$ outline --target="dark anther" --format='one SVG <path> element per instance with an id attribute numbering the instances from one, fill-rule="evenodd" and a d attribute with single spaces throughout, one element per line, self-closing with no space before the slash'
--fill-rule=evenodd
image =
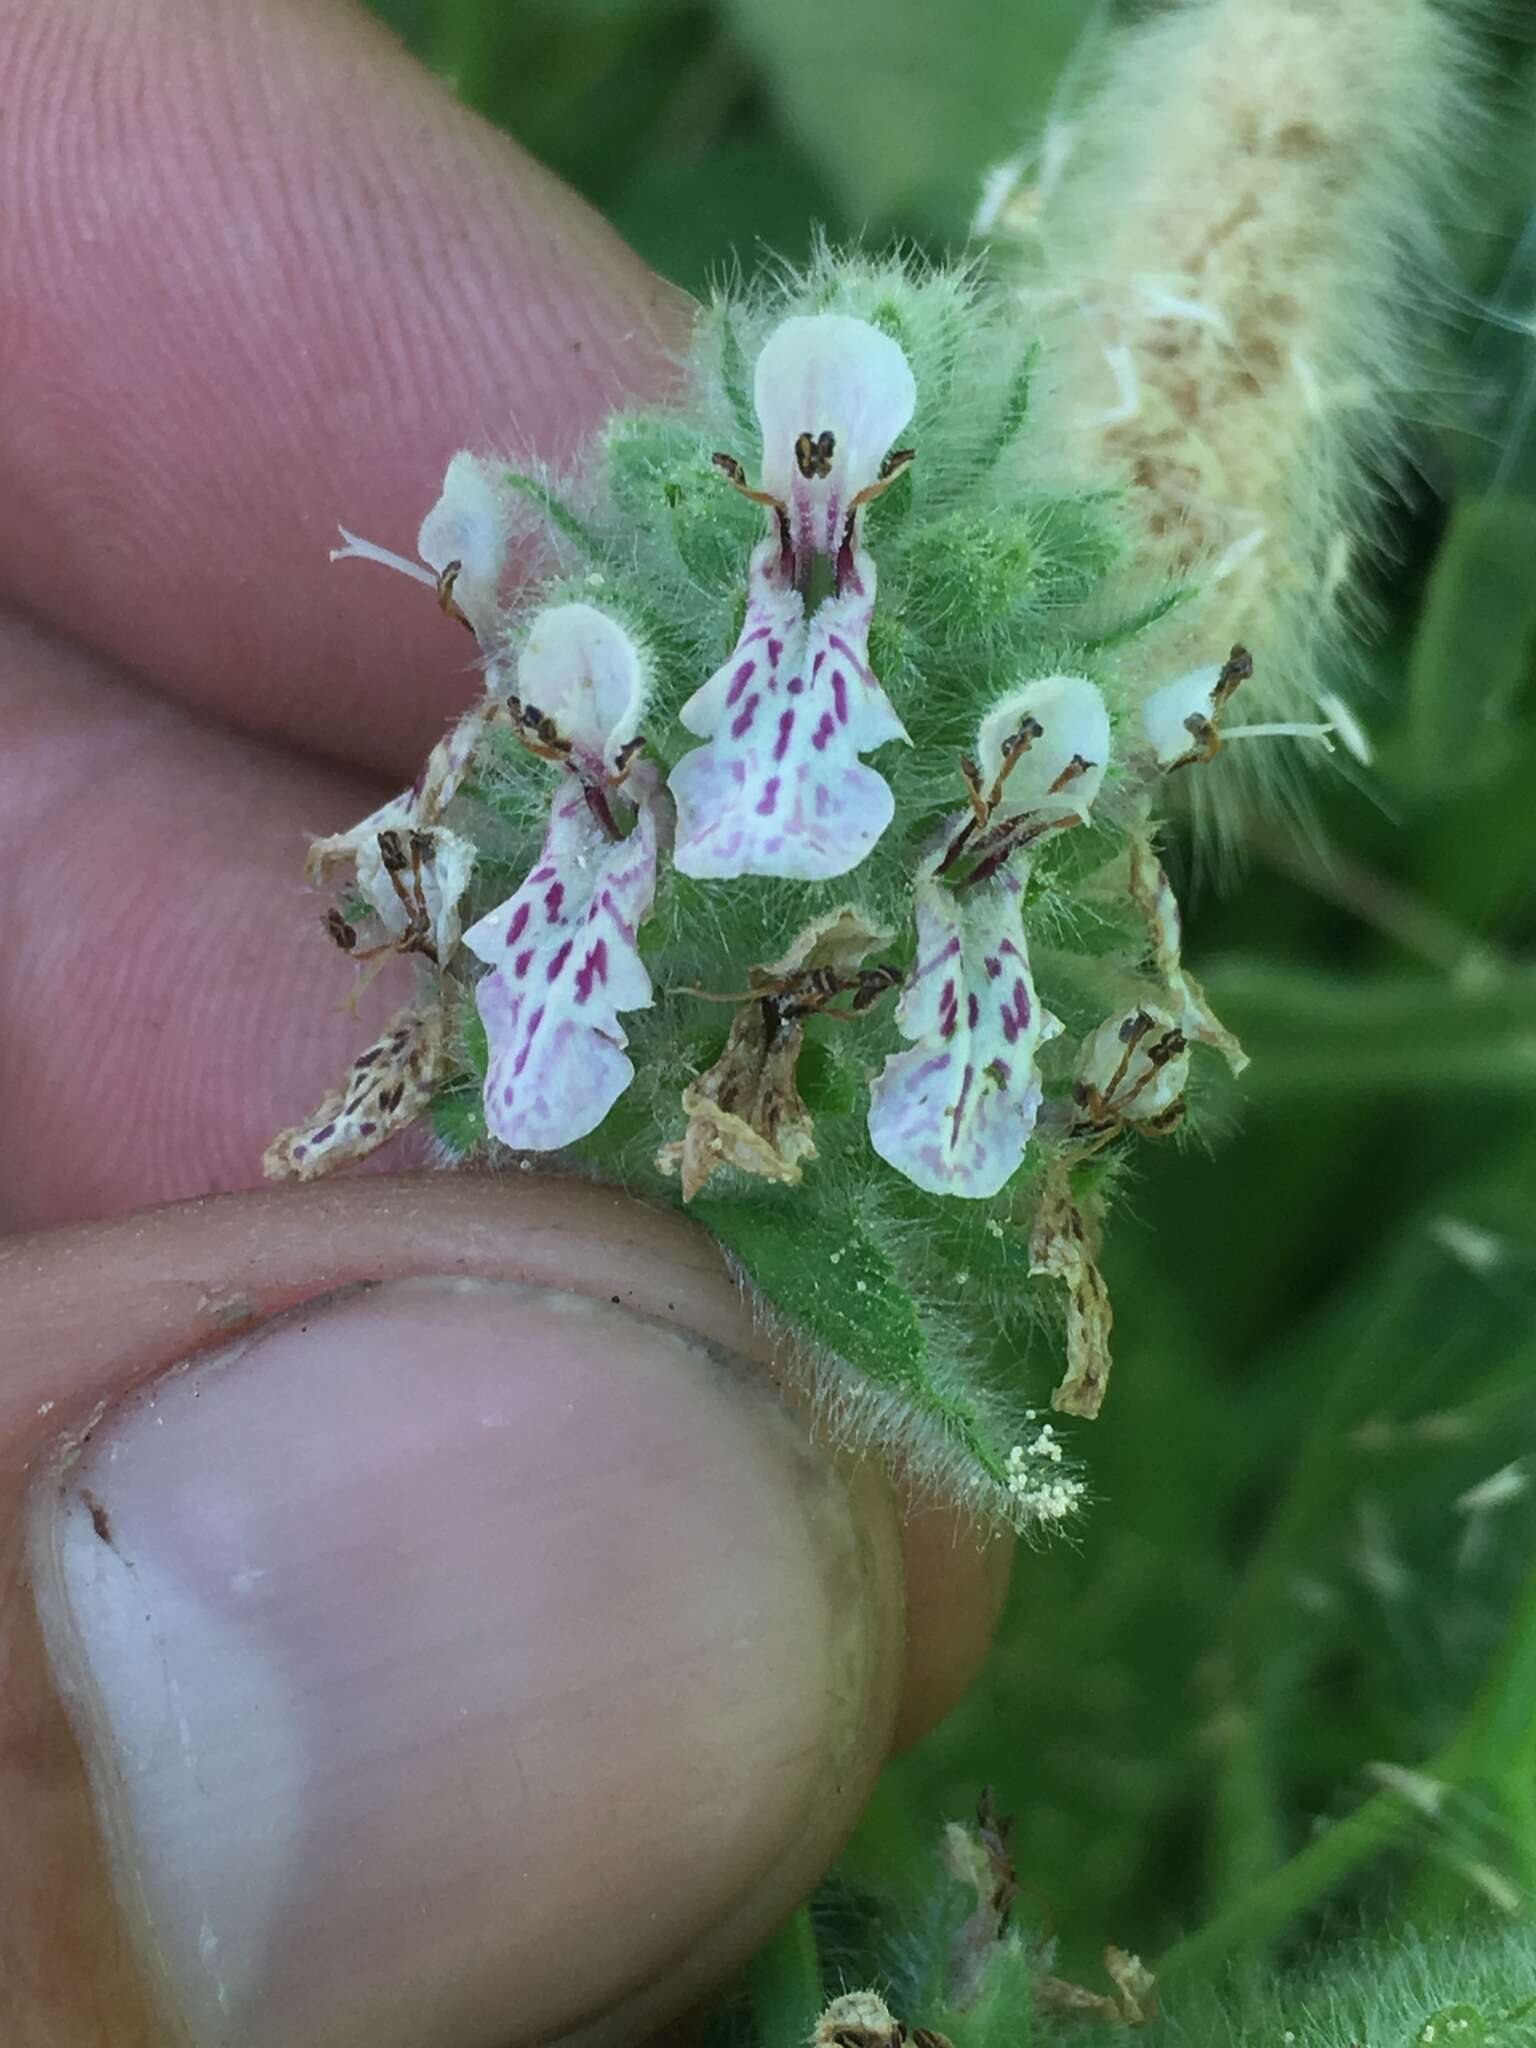
<path id="1" fill-rule="evenodd" d="M 824 430 L 817 436 L 808 431 L 800 433 L 795 440 L 795 454 L 797 466 L 802 477 L 808 480 L 826 478 L 830 473 L 836 444 L 834 434 L 829 430 Z"/>

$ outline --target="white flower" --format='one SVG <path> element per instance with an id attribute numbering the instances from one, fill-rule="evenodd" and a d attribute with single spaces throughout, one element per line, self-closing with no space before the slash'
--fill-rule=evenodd
<path id="1" fill-rule="evenodd" d="M 875 1151 L 916 1185 L 930 1192 L 979 1199 L 997 1194 L 1021 1164 L 1042 1098 L 1035 1053 L 1062 1026 L 1040 1004 L 1031 976 L 1022 920 L 1023 879 L 1015 867 L 1004 867 L 993 881 L 960 895 L 930 877 L 919 881 L 917 895 L 918 950 L 897 1011 L 897 1023 L 913 1049 L 890 1057 L 871 1090 L 868 1130 Z"/>
<path id="2" fill-rule="evenodd" d="M 510 500 L 499 479 L 498 466 L 464 450 L 454 455 L 445 474 L 441 495 L 421 526 L 417 542 L 421 565 L 341 528 L 345 546 L 332 552 L 331 560 L 366 559 L 382 564 L 436 589 L 446 609 L 454 609 L 488 646 L 501 617 L 500 593 L 510 540 Z"/>
<path id="3" fill-rule="evenodd" d="M 510 1148 L 539 1151 L 560 1149 L 595 1130 L 634 1075 L 618 1013 L 650 1005 L 653 990 L 635 941 L 655 896 L 660 791 L 654 769 L 643 760 L 629 764 L 645 692 L 640 653 L 617 623 L 586 603 L 550 607 L 535 620 L 517 668 L 525 735 L 537 749 L 563 764 L 540 859 L 516 892 L 466 932 L 463 943 L 491 968 L 474 991 L 490 1048 L 484 1098 L 488 1129 Z M 620 837 L 618 818 L 633 810 L 632 830 Z"/>
<path id="4" fill-rule="evenodd" d="M 876 590 L 875 564 L 859 543 L 860 508 L 897 473 L 889 452 L 915 405 L 915 385 L 900 347 L 864 321 L 831 314 L 786 320 L 770 337 L 757 363 L 756 404 L 763 432 L 762 488 L 750 494 L 769 506 L 774 528 L 750 559 L 748 615 L 733 654 L 680 711 L 684 727 L 709 742 L 680 761 L 670 780 L 680 816 L 675 860 L 680 872 L 700 878 L 759 874 L 805 880 L 836 878 L 857 866 L 889 825 L 895 804 L 883 777 L 861 764 L 860 755 L 907 733 L 868 664 L 868 641 Z M 832 591 L 807 618 L 812 569 L 818 555 L 833 562 Z M 726 461 L 733 478 L 746 487 L 738 466 Z"/>

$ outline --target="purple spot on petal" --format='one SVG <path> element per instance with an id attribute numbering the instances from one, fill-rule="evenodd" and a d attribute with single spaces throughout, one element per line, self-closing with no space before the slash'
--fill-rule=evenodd
<path id="1" fill-rule="evenodd" d="M 846 724 L 848 720 L 848 708 L 846 680 L 841 670 L 834 670 L 832 680 L 835 716 L 839 724 Z"/>
<path id="2" fill-rule="evenodd" d="M 750 728 L 754 720 L 756 711 L 761 700 L 758 693 L 752 693 L 730 727 L 732 738 L 740 739 Z"/>
<path id="3" fill-rule="evenodd" d="M 819 648 L 815 656 L 812 667 L 812 681 L 818 677 L 822 666 L 826 658 L 826 648 Z"/>
<path id="4" fill-rule="evenodd" d="M 767 817 L 773 814 L 781 784 L 780 777 L 774 776 L 769 778 L 765 786 L 763 796 L 755 808 L 758 815 Z"/>
<path id="5" fill-rule="evenodd" d="M 776 762 L 782 762 L 787 753 L 796 715 L 792 709 L 787 709 L 780 714 L 778 729 L 778 735 L 772 756 Z"/>
<path id="6" fill-rule="evenodd" d="M 550 886 L 545 897 L 545 905 L 547 921 L 552 924 L 558 920 L 565 895 L 564 885 L 557 881 Z"/>
<path id="7" fill-rule="evenodd" d="M 1031 1007 L 1026 986 L 1022 978 L 1016 978 L 1013 985 L 1010 1001 L 1004 1005 L 1000 1013 L 1000 1019 L 1006 1041 L 1011 1045 L 1028 1026 L 1031 1018 Z"/>
<path id="8" fill-rule="evenodd" d="M 523 1046 L 519 1052 L 513 1066 L 513 1079 L 520 1076 L 530 1055 L 534 1038 L 545 1014 L 544 1006 L 540 1006 L 531 1015 Z"/>
<path id="9" fill-rule="evenodd" d="M 740 664 L 736 672 L 726 699 L 726 708 L 732 708 L 740 699 L 755 672 L 756 663 L 749 659 Z"/>
<path id="10" fill-rule="evenodd" d="M 786 686 L 786 695 L 797 696 L 803 693 L 806 686 L 804 677 L 797 673 L 790 678 Z"/>
<path id="11" fill-rule="evenodd" d="M 986 956 L 984 963 L 989 977 L 996 980 L 1002 972 L 1001 959 L 995 956 Z"/>
<path id="12" fill-rule="evenodd" d="M 546 980 L 552 984 L 558 979 L 572 951 L 574 941 L 568 938 L 550 959 L 546 972 Z"/>
<path id="13" fill-rule="evenodd" d="M 607 952 L 605 940 L 599 939 L 593 947 L 582 967 L 578 971 L 575 978 L 576 1001 L 583 1004 L 589 999 L 594 981 L 606 982 Z"/>
<path id="14" fill-rule="evenodd" d="M 518 905 L 509 924 L 506 937 L 506 944 L 510 946 L 516 943 L 528 923 L 530 912 L 530 904 L 525 900 Z"/>
<path id="15" fill-rule="evenodd" d="M 817 751 L 823 751 L 836 730 L 836 723 L 830 712 L 824 712 L 812 737 L 812 744 Z"/>
<path id="16" fill-rule="evenodd" d="M 767 657 L 771 666 L 776 667 L 782 655 L 783 649 L 783 644 L 780 640 L 770 637 L 767 646 Z"/>
<path id="17" fill-rule="evenodd" d="M 944 983 L 939 1002 L 938 1028 L 941 1037 L 947 1039 L 955 1032 L 958 1022 L 958 1004 L 956 986 L 951 978 Z"/>
<path id="18" fill-rule="evenodd" d="M 977 995 L 972 991 L 968 996 L 968 1023 L 970 1028 L 974 1030 L 978 1025 L 980 1014 L 980 1007 Z"/>
<path id="19" fill-rule="evenodd" d="M 521 979 L 527 974 L 529 966 L 534 956 L 534 948 L 525 948 L 515 959 L 513 965 L 513 971 L 516 978 Z"/>

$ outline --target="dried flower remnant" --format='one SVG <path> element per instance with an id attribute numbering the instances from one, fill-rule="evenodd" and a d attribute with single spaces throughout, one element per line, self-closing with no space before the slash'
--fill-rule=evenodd
<path id="1" fill-rule="evenodd" d="M 1011 1911 L 1020 1891 L 1011 1851 L 1013 1817 L 997 1815 L 991 1786 L 986 1786 L 979 1797 L 975 1824 L 948 1823 L 942 1841 L 943 1861 L 951 1877 L 975 1895 L 975 1905 L 952 1939 L 946 1965 L 945 1988 L 948 2003 L 961 2010 L 969 2009 L 984 1992 L 988 1975 L 1007 1933 Z"/>
<path id="2" fill-rule="evenodd" d="M 1068 1160 L 1059 1157 L 1045 1174 L 1031 1236 L 1030 1274 L 1061 1279 L 1067 1290 L 1067 1371 L 1051 1396 L 1053 1410 L 1092 1419 L 1100 1412 L 1111 1369 L 1110 1336 L 1114 1316 L 1107 1288 L 1097 1263 L 1101 1234 L 1096 1216 L 1087 1216 L 1074 1198 Z"/>
<path id="3" fill-rule="evenodd" d="M 1109 1997 L 1055 1976 L 1038 1978 L 1035 1988 L 1036 2006 L 1041 2012 L 1052 2016 L 1090 2018 L 1125 2027 L 1143 2026 L 1156 2017 L 1154 1974 L 1135 1955 L 1110 1944 L 1103 1951 L 1104 1969 L 1115 1989 Z"/>
<path id="4" fill-rule="evenodd" d="M 839 877 L 859 865 L 890 824 L 895 802 L 883 778 L 859 756 L 908 733 L 868 664 L 868 640 L 876 593 L 876 566 L 858 538 L 861 509 L 892 481 L 909 455 L 888 453 L 916 404 L 912 374 L 897 343 L 861 320 L 831 314 L 785 320 L 765 344 L 756 367 L 756 407 L 763 434 L 762 487 L 748 493 L 769 509 L 772 530 L 750 557 L 747 617 L 731 657 L 681 708 L 681 723 L 708 743 L 684 756 L 670 777 L 679 817 L 675 859 L 679 872 L 702 879 L 762 875 L 811 880 Z M 830 563 L 832 590 L 809 610 L 817 561 Z M 739 463 L 718 457 L 733 482 L 747 489 Z"/>
<path id="5" fill-rule="evenodd" d="M 798 1092 L 796 1074 L 808 1016 L 827 1013 L 851 1019 L 866 1010 L 896 983 L 893 969 L 862 966 L 868 953 L 891 936 L 870 926 L 852 908 L 844 908 L 810 925 L 778 963 L 751 971 L 751 987 L 731 1023 L 726 1045 L 716 1064 L 683 1092 L 682 1107 L 689 1121 L 684 1138 L 664 1146 L 656 1162 L 663 1172 L 680 1174 L 683 1199 L 690 1202 L 723 1167 L 787 1185 L 799 1184 L 802 1162 L 815 1157 L 813 1122 Z"/>
<path id="6" fill-rule="evenodd" d="M 395 1015 L 377 1041 L 356 1058 L 342 1087 L 329 1093 L 305 1121 L 280 1133 L 264 1153 L 263 1168 L 268 1178 L 306 1180 L 366 1158 L 416 1119 L 427 1105 L 447 1068 L 447 1027 L 441 1005 L 428 1010 L 408 1008 Z"/>
<path id="7" fill-rule="evenodd" d="M 1237 1039 L 1215 1016 L 1200 984 L 1182 967 L 1182 917 L 1171 884 L 1149 840 L 1134 835 L 1128 849 L 1130 895 L 1148 922 L 1156 971 L 1172 997 L 1178 1027 L 1188 1041 L 1209 1045 L 1223 1056 L 1234 1076 L 1242 1073 L 1251 1062 Z"/>
<path id="8" fill-rule="evenodd" d="M 517 891 L 464 934 L 464 945 L 490 968 L 474 989 L 490 1050 L 484 1097 L 488 1130 L 503 1143 L 517 1150 L 548 1151 L 571 1144 L 596 1128 L 634 1077 L 619 1012 L 650 1006 L 653 991 L 635 941 L 655 897 L 660 791 L 654 769 L 637 754 L 645 681 L 640 651 L 618 622 L 588 604 L 550 606 L 535 619 L 519 661 L 514 727 L 534 751 L 560 770 L 541 856 Z"/>
<path id="9" fill-rule="evenodd" d="M 831 2002 L 819 2016 L 812 2040 L 812 2048 L 951 2048 L 946 2036 L 926 2028 L 912 2028 L 894 2017 L 879 1994 L 871 1990 L 842 1994 Z"/>

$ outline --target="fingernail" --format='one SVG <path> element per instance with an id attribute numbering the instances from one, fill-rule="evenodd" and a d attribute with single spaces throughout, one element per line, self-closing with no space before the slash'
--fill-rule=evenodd
<path id="1" fill-rule="evenodd" d="M 34 1578 L 48 1656 L 78 1732 L 125 1916 L 160 1994 L 197 2047 L 488 2048 L 566 2030 L 637 1993 L 803 1841 L 851 1824 L 889 1731 L 900 1655 L 899 1581 L 890 1509 L 862 1505 L 750 1370 L 672 1329 L 583 1297 L 499 1282 L 404 1281 L 293 1313 L 219 1354 L 167 1374 L 108 1414 L 36 1484 L 31 1529 Z"/>

